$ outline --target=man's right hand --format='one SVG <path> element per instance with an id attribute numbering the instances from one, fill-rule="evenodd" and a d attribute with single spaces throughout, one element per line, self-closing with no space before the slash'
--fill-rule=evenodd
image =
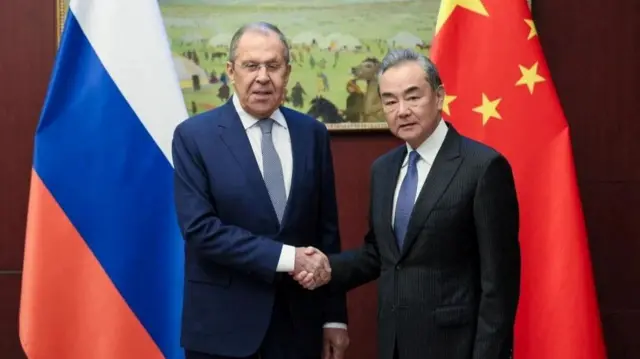
<path id="1" fill-rule="evenodd" d="M 321 251 L 313 247 L 307 247 L 305 248 L 296 248 L 294 271 L 291 274 L 294 278 L 297 281 L 304 287 L 311 290 L 321 286 L 329 282 L 331 278 L 331 270 L 328 259 Z"/>

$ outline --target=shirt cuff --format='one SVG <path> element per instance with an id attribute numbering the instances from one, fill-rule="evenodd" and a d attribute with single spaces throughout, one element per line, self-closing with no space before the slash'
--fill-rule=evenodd
<path id="1" fill-rule="evenodd" d="M 295 247 L 288 245 L 282 245 L 282 249 L 277 266 L 276 272 L 292 272 L 295 267 Z"/>
<path id="2" fill-rule="evenodd" d="M 334 328 L 347 330 L 347 325 L 343 323 L 331 322 L 324 324 L 323 328 Z"/>

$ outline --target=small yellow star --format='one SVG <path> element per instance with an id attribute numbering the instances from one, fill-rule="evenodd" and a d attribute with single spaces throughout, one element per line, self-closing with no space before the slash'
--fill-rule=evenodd
<path id="1" fill-rule="evenodd" d="M 450 116 L 450 109 L 449 105 L 458 97 L 456 96 L 445 95 L 445 97 L 443 101 L 443 106 L 442 111 L 448 115 Z"/>
<path id="2" fill-rule="evenodd" d="M 473 111 L 482 114 L 483 120 L 483 126 L 488 122 L 490 118 L 502 119 L 500 115 L 497 110 L 497 107 L 502 99 L 500 98 L 490 101 L 486 95 L 486 94 L 482 93 L 482 105 L 474 108 Z"/>
<path id="3" fill-rule="evenodd" d="M 534 23 L 533 20 L 529 19 L 524 19 L 525 23 L 530 27 L 530 31 L 528 35 L 528 41 L 537 35 L 537 31 Z"/>
<path id="4" fill-rule="evenodd" d="M 537 73 L 538 66 L 538 62 L 535 62 L 531 68 L 527 68 L 521 65 L 519 65 L 520 70 L 523 76 L 516 82 L 516 86 L 523 85 L 527 85 L 530 93 L 533 94 L 534 88 L 536 83 L 543 82 L 546 80 Z"/>
<path id="5" fill-rule="evenodd" d="M 437 20 L 435 32 L 438 33 L 438 32 L 442 26 L 452 14 L 456 7 L 460 7 L 479 14 L 485 16 L 489 16 L 489 15 L 481 0 L 442 0 L 439 10 Z"/>

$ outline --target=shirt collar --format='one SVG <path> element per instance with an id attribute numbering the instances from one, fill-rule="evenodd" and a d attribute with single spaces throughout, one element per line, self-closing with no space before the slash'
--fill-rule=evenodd
<path id="1" fill-rule="evenodd" d="M 448 127 L 443 119 L 440 119 L 438 124 L 433 132 L 416 150 L 420 156 L 421 159 L 425 161 L 432 166 L 436 156 L 445 139 L 446 135 L 448 131 Z M 408 156 L 406 156 L 403 162 L 402 167 L 406 166 L 408 163 Z M 408 153 L 414 149 L 408 144 L 406 144 Z"/>
<path id="2" fill-rule="evenodd" d="M 246 130 L 253 126 L 257 125 L 259 119 L 251 115 L 244 110 L 241 105 L 236 95 L 232 96 L 232 102 L 245 130 Z M 287 129 L 286 119 L 278 107 L 272 114 L 269 118 L 273 119 L 275 122 L 284 128 Z"/>

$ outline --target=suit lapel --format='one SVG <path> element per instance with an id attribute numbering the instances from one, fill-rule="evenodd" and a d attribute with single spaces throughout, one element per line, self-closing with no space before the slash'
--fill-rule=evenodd
<path id="1" fill-rule="evenodd" d="M 447 188 L 458 169 L 462 160 L 460 156 L 460 135 L 450 126 L 447 135 L 427 177 L 425 182 L 417 199 L 409 222 L 407 232 L 402 251 L 402 256 L 406 255 L 416 240 L 423 224 L 427 219 L 433 208 Z"/>
<path id="2" fill-rule="evenodd" d="M 251 192 L 255 199 L 251 201 L 262 208 L 256 208 L 256 211 L 262 211 L 262 213 L 269 213 L 273 220 L 277 223 L 277 216 L 273 207 L 265 184 L 246 132 L 230 98 L 223 106 L 222 109 L 221 120 L 219 126 L 221 138 L 242 169 L 243 174 L 245 175 L 248 183 L 247 190 Z"/>
<path id="3" fill-rule="evenodd" d="M 383 167 L 386 169 L 382 177 L 381 175 L 379 193 L 381 193 L 381 205 L 382 209 L 379 213 L 379 220 L 383 225 L 383 229 L 388 232 L 388 238 L 392 239 L 389 241 L 383 241 L 389 246 L 389 250 L 394 254 L 394 258 L 398 258 L 400 253 L 393 229 L 391 220 L 393 215 L 393 204 L 395 191 L 401 166 L 407 151 L 405 146 L 400 147 L 392 155 L 389 160 L 389 164 Z"/>
<path id="4" fill-rule="evenodd" d="M 298 121 L 297 116 L 293 113 L 284 108 L 280 108 L 286 120 L 291 142 L 292 159 L 293 163 L 291 185 L 283 219 L 283 224 L 290 219 L 293 213 L 293 209 L 297 207 L 295 202 L 301 198 L 298 195 L 302 183 L 305 179 L 306 165 L 309 154 L 315 146 L 313 146 L 313 138 L 311 137 L 312 131 L 305 130 L 303 121 Z"/>

